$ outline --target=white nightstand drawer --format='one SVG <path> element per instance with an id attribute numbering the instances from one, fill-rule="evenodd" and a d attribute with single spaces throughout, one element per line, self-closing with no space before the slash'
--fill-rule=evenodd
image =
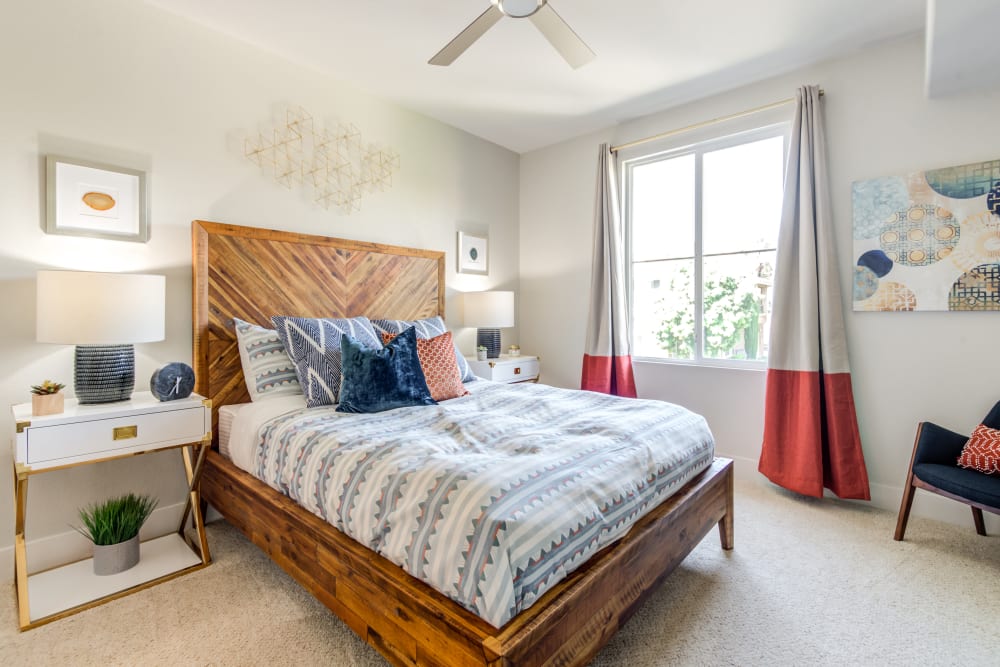
<path id="1" fill-rule="evenodd" d="M 85 421 L 47 426 L 27 428 L 27 464 L 32 464 L 58 459 L 106 452 L 113 454 L 113 450 L 170 443 L 194 442 L 202 439 L 205 434 L 205 412 L 200 405 L 192 408 Z"/>
<path id="2" fill-rule="evenodd" d="M 498 363 L 493 367 L 492 380 L 500 382 L 513 382 L 533 379 L 538 376 L 539 366 L 537 359 L 527 359 L 517 362 Z"/>
<path id="3" fill-rule="evenodd" d="M 470 366 L 474 373 L 479 377 L 498 382 L 509 383 L 536 381 L 539 375 L 539 359 L 535 356 L 520 356 L 512 357 L 508 355 L 501 355 L 500 357 L 486 361 L 468 360 Z"/>

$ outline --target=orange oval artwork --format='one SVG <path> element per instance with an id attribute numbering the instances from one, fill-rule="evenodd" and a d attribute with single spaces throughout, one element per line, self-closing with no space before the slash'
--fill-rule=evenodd
<path id="1" fill-rule="evenodd" d="M 115 199 L 111 196 L 105 193 L 92 191 L 87 193 L 82 196 L 82 201 L 91 208 L 100 211 L 106 211 L 112 208 L 116 205 Z"/>

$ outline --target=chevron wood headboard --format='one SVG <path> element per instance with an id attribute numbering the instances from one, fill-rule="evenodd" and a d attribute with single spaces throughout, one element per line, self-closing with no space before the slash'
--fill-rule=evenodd
<path id="1" fill-rule="evenodd" d="M 271 315 L 289 315 L 307 317 L 349 317 L 362 315 L 390 319 L 416 319 L 444 314 L 444 252 L 417 249 L 201 221 L 192 222 L 193 317 L 193 357 L 196 380 L 195 392 L 212 399 L 213 430 L 217 430 L 217 415 L 219 406 L 250 401 L 243 376 L 233 322 L 234 317 L 270 328 Z"/>

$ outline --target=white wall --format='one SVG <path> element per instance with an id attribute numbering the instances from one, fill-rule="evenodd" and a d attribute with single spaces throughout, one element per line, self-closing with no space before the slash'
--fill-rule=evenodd
<path id="1" fill-rule="evenodd" d="M 846 322 L 859 422 L 875 504 L 897 510 L 917 422 L 925 419 L 968 433 L 1000 396 L 1000 356 L 994 351 L 1000 335 L 1000 317 L 995 313 L 854 313 L 851 309 L 852 228 L 850 191 L 851 181 L 998 158 L 1000 142 L 994 130 L 1000 93 L 978 93 L 931 101 L 924 98 L 922 40 L 913 37 L 875 47 L 846 58 L 818 65 L 521 156 L 521 349 L 542 355 L 544 381 L 570 387 L 579 387 L 590 272 L 595 159 L 598 141 L 621 143 L 792 97 L 800 84 L 815 83 L 824 87 L 830 162 L 830 177 Z M 705 415 L 716 435 L 719 452 L 740 459 L 739 474 L 754 475 L 763 429 L 764 373 L 637 362 L 636 379 L 640 396 L 679 402 Z M 967 507 L 919 493 L 913 512 L 971 524 Z M 995 516 L 989 518 L 993 530 L 1000 528 Z"/>
<path id="2" fill-rule="evenodd" d="M 0 43 L 0 151 L 0 304 L 6 320 L 0 331 L 0 404 L 27 402 L 29 386 L 49 377 L 72 384 L 73 348 L 34 343 L 34 276 L 37 269 L 56 268 L 160 273 L 167 276 L 167 336 L 165 342 L 137 346 L 137 386 L 143 389 L 154 367 L 168 361 L 191 361 L 190 221 L 204 219 L 447 251 L 447 318 L 456 326 L 461 318 L 455 292 L 493 287 L 518 290 L 518 157 L 512 152 L 368 95 L 256 49 L 132 0 L 85 2 L 48 0 L 5 4 L 5 34 Z M 364 139 L 398 149 L 402 165 L 390 190 L 364 198 L 361 212 L 348 216 L 314 206 L 299 190 L 288 191 L 270 181 L 242 156 L 240 133 L 272 121 L 285 104 L 302 105 L 320 121 L 344 120 L 357 124 Z M 151 189 L 153 238 L 146 244 L 46 235 L 41 231 L 44 191 L 43 159 L 50 152 L 148 169 Z M 125 490 L 150 491 L 166 509 L 154 522 L 153 531 L 167 531 L 184 492 L 178 455 L 160 454 L 39 476 L 30 480 L 28 515 L 29 562 L 35 569 L 84 552 L 87 544 L 68 528 L 79 506 Z M 460 229 L 491 235 L 491 271 L 488 277 L 455 274 L 455 232 Z M 0 573 L 9 577 L 13 524 L 11 502 L 0 502 Z M 474 331 L 457 329 L 459 342 L 469 354 L 474 348 Z M 0 487 L 11 489 L 10 465 L 0 466 Z M 0 411 L 0 429 L 11 434 L 13 423 L 7 410 Z M 516 341 L 516 329 L 504 337 Z"/>

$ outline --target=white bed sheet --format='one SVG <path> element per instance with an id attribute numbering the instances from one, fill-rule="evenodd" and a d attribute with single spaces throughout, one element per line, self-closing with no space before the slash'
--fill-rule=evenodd
<path id="1" fill-rule="evenodd" d="M 222 419 L 221 413 L 228 408 L 232 408 L 228 442 L 224 446 L 220 426 L 220 452 L 227 456 L 236 465 L 243 470 L 252 473 L 254 467 L 256 448 L 259 441 L 259 433 L 262 426 L 270 420 L 288 412 L 306 407 L 305 397 L 301 394 L 277 396 L 256 402 L 220 407 L 220 423 Z"/>

